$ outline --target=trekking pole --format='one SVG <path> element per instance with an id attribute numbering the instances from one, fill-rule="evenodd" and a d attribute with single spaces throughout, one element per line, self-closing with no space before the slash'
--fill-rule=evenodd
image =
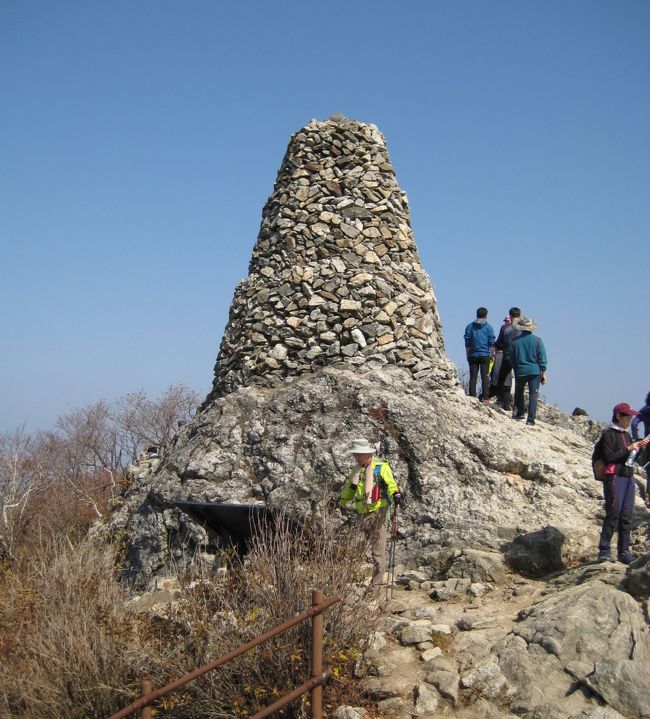
<path id="1" fill-rule="evenodd" d="M 389 573 L 390 577 L 389 592 L 388 591 L 391 600 L 393 597 L 393 593 L 395 573 L 396 546 L 397 530 L 397 521 L 398 507 L 395 505 L 393 509 L 391 527 L 391 546 L 389 558 Z"/>

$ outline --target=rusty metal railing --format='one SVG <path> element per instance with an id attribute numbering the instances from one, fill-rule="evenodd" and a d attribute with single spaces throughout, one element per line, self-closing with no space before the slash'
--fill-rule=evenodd
<path id="1" fill-rule="evenodd" d="M 207 664 L 160 688 L 154 690 L 150 681 L 146 679 L 141 682 L 141 697 L 128 706 L 109 717 L 109 719 L 123 719 L 141 709 L 141 719 L 152 719 L 151 704 L 158 699 L 228 662 L 264 642 L 281 634 L 310 618 L 312 618 L 311 677 L 300 686 L 288 693 L 254 715 L 249 719 L 263 719 L 307 692 L 311 692 L 311 719 L 322 719 L 322 685 L 331 675 L 331 670 L 323 671 L 322 649 L 323 645 L 323 612 L 331 606 L 340 601 L 339 597 L 324 598 L 321 591 L 315 589 L 312 593 L 312 604 L 311 608 L 232 651 Z"/>

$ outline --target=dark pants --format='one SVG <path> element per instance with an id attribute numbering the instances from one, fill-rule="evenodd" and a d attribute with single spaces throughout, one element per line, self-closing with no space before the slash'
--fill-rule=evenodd
<path id="1" fill-rule="evenodd" d="M 599 544 L 599 554 L 608 555 L 610 551 L 611 541 L 614 532 L 618 530 L 617 553 L 619 557 L 628 551 L 630 542 L 631 522 L 634 503 L 635 486 L 633 477 L 622 477 L 611 475 L 604 480 L 605 514 Z"/>
<path id="2" fill-rule="evenodd" d="M 529 391 L 528 416 L 527 418 L 530 423 L 535 421 L 538 397 L 541 380 L 541 375 L 528 375 L 516 377 L 515 388 L 515 401 L 516 415 L 523 416 L 525 412 L 524 393 L 527 384 Z"/>
<path id="3" fill-rule="evenodd" d="M 506 382 L 512 370 L 512 367 L 504 352 L 497 381 L 497 389 L 496 393 L 499 402 L 504 409 L 509 410 L 512 405 L 512 397 L 510 387 L 506 387 Z"/>
<path id="4" fill-rule="evenodd" d="M 484 357 L 468 358 L 470 372 L 469 385 L 469 395 L 476 397 L 477 381 L 478 372 L 480 368 L 481 382 L 481 399 L 489 399 L 489 382 L 488 371 L 490 356 Z"/>

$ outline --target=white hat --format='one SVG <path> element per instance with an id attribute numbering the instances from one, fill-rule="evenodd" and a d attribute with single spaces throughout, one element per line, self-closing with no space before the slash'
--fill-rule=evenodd
<path id="1" fill-rule="evenodd" d="M 349 450 L 349 453 L 354 454 L 374 454 L 376 450 L 375 446 L 371 445 L 366 439 L 354 439 Z"/>

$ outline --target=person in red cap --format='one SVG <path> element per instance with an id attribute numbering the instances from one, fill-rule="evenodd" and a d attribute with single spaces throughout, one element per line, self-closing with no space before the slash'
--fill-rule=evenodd
<path id="1" fill-rule="evenodd" d="M 618 530 L 617 553 L 618 561 L 628 565 L 635 559 L 629 550 L 632 512 L 634 504 L 635 486 L 633 476 L 633 466 L 636 455 L 647 445 L 648 439 L 634 441 L 627 430 L 633 417 L 639 414 L 626 403 L 618 403 L 613 410 L 612 423 L 603 432 L 599 441 L 599 453 L 606 466 L 606 476 L 604 482 L 605 516 L 602 527 L 599 544 L 598 561 L 611 561 L 611 540 L 614 532 Z"/>

